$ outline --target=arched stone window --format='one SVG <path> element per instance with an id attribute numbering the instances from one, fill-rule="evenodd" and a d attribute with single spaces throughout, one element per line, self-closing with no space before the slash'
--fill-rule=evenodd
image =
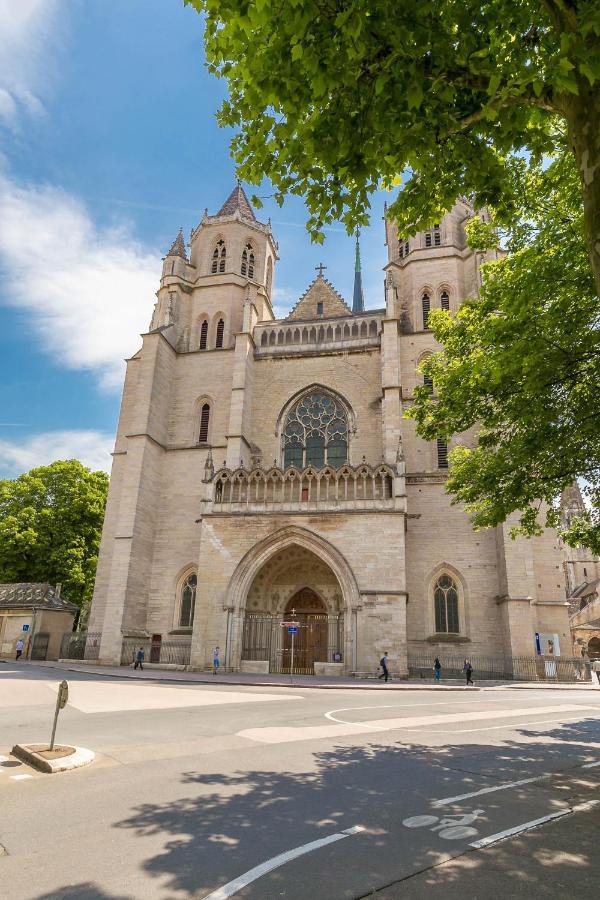
<path id="1" fill-rule="evenodd" d="M 252 244 L 248 243 L 245 247 L 242 254 L 241 269 L 241 274 L 246 275 L 250 278 L 254 278 L 254 273 L 255 259 Z"/>
<path id="2" fill-rule="evenodd" d="M 217 243 L 213 252 L 211 271 L 211 274 L 221 273 L 225 273 L 226 251 L 225 243 L 223 239 L 220 239 Z"/>
<path id="3" fill-rule="evenodd" d="M 424 330 L 428 329 L 428 322 L 430 310 L 430 298 L 429 294 L 425 292 L 422 296 L 422 304 L 423 326 Z"/>
<path id="4" fill-rule="evenodd" d="M 177 625 L 181 628 L 191 628 L 193 624 L 196 597 L 197 583 L 197 575 L 191 572 L 181 583 L 178 602 L 178 612 Z"/>
<path id="5" fill-rule="evenodd" d="M 445 310 L 450 310 L 450 300 L 448 292 L 444 289 L 441 293 L 440 298 L 441 304 L 441 308 Z"/>
<path id="6" fill-rule="evenodd" d="M 318 469 L 326 465 L 337 468 L 348 461 L 348 416 L 341 402 L 331 395 L 320 390 L 305 395 L 293 405 L 287 414 L 283 429 L 283 445 L 284 467 L 292 466 L 300 469 L 310 465 Z"/>
<path id="7" fill-rule="evenodd" d="M 208 320 L 204 320 L 201 325 L 200 334 L 200 338 L 199 349 L 203 350 L 207 349 L 208 331 Z"/>
<path id="8" fill-rule="evenodd" d="M 217 324 L 215 346 L 217 348 L 223 348 L 224 333 L 224 329 L 225 325 L 224 321 L 221 317 Z"/>
<path id="9" fill-rule="evenodd" d="M 457 585 L 450 575 L 443 573 L 437 577 L 434 589 L 435 633 L 460 634 L 459 622 L 459 599 Z"/>
<path id="10" fill-rule="evenodd" d="M 210 406 L 207 402 L 202 405 L 200 413 L 200 422 L 199 437 L 198 439 L 199 443 L 204 443 L 208 442 L 210 414 Z"/>
<path id="11" fill-rule="evenodd" d="M 448 468 L 448 450 L 447 443 L 439 438 L 437 441 L 437 464 L 438 468 Z"/>

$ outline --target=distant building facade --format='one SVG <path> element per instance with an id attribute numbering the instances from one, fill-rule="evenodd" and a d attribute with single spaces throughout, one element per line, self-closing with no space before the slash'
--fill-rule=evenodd
<path id="1" fill-rule="evenodd" d="M 365 310 L 357 245 L 352 310 L 324 275 L 323 266 L 285 320 L 273 318 L 272 295 L 278 248 L 270 227 L 259 222 L 239 185 L 216 215 L 206 215 L 191 234 L 189 258 L 181 232 L 165 258 L 154 314 L 141 348 L 128 362 L 89 630 L 101 634 L 101 662 L 119 662 L 124 639 L 191 643 L 190 664 L 205 669 L 217 644 L 225 665 L 235 670 L 286 671 L 291 663 L 291 636 L 281 622 L 298 622 L 294 668 L 322 674 L 372 670 L 386 650 L 396 671 L 406 673 L 410 657 L 433 658 L 438 652 L 505 657 L 535 654 L 535 633 L 557 635 L 562 653 L 571 653 L 561 548 L 553 530 L 529 540 L 509 538 L 510 524 L 475 534 L 464 511 L 446 496 L 447 446 L 423 441 L 403 414 L 423 378 L 417 366 L 437 347 L 427 322 L 432 308 L 456 309 L 460 299 L 478 294 L 482 256 L 467 249 L 464 226 L 474 209 L 461 199 L 436 227 L 405 240 L 386 219 L 387 262 L 381 307 Z"/>

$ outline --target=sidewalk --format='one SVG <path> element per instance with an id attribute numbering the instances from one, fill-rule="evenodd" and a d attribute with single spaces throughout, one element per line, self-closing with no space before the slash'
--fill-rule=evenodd
<path id="1" fill-rule="evenodd" d="M 450 691 L 461 691 L 513 689 L 600 691 L 600 688 L 591 684 L 534 682 L 483 681 L 468 689 L 461 678 L 437 685 L 423 679 L 391 681 L 387 684 L 375 678 L 362 678 L 290 675 L 261 675 L 242 673 L 220 673 L 216 677 L 210 672 L 187 672 L 145 668 L 143 672 L 126 666 L 115 667 L 63 662 L 34 662 L 24 661 L 17 664 L 8 660 L 1 660 L 13 666 L 19 665 L 27 668 L 31 666 L 75 672 L 105 677 L 135 679 L 141 681 L 192 684 L 224 684 L 235 686 L 277 687 L 311 689 L 391 690 Z"/>

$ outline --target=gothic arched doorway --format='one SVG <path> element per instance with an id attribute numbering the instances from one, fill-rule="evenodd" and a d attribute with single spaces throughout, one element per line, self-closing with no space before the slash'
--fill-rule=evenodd
<path id="1" fill-rule="evenodd" d="M 241 660 L 263 661 L 271 673 L 290 673 L 292 638 L 285 623 L 296 622 L 299 630 L 294 636 L 294 659 L 293 672 L 297 674 L 314 674 L 316 663 L 343 663 L 344 625 L 342 590 L 338 578 L 327 563 L 306 547 L 291 544 L 272 555 L 257 572 L 248 591 L 244 616 Z"/>

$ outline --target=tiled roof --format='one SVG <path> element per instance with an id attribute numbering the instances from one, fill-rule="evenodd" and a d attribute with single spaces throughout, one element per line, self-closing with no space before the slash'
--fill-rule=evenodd
<path id="1" fill-rule="evenodd" d="M 238 209 L 242 217 L 255 221 L 256 219 L 254 212 L 250 204 L 242 187 L 238 184 L 233 190 L 219 211 L 217 216 L 223 216 L 234 215 Z"/>
<path id="2" fill-rule="evenodd" d="M 78 608 L 61 596 L 57 595 L 55 587 L 47 583 L 5 583 L 0 585 L 0 609 L 21 608 L 30 608 L 34 607 L 44 609 L 62 611 L 75 612 Z"/>

